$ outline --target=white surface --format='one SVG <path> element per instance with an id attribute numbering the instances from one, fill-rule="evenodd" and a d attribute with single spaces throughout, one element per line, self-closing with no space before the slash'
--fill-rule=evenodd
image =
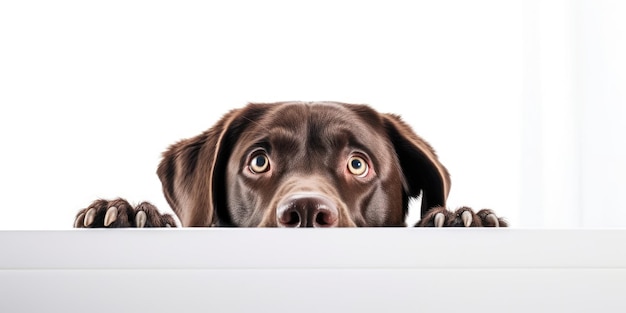
<path id="1" fill-rule="evenodd" d="M 468 311 L 493 312 L 624 312 L 623 291 L 626 286 L 626 230 L 420 229 L 362 229 L 299 230 L 271 229 L 198 229 L 27 231 L 0 231 L 0 249 L 3 253 L 0 262 L 0 312 L 62 311 L 67 312 L 89 311 L 98 312 L 137 311 L 164 312 L 175 310 L 183 312 L 215 310 L 221 312 L 270 311 L 274 312 L 367 311 L 413 312 L 417 310 L 452 312 Z"/>

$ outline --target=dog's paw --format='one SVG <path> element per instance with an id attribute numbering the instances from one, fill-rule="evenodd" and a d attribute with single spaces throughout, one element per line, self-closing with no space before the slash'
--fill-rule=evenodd
<path id="1" fill-rule="evenodd" d="M 162 214 L 151 204 L 147 202 L 143 202 L 134 208 L 124 199 L 109 200 L 96 200 L 88 207 L 79 211 L 75 219 L 74 228 L 99 228 L 144 227 L 175 227 L 176 224 L 172 216 L 168 214 Z"/>
<path id="2" fill-rule="evenodd" d="M 476 213 L 471 209 L 467 207 L 460 208 L 455 211 L 450 211 L 443 207 L 435 207 L 426 213 L 420 221 L 414 226 L 419 227 L 507 227 L 508 225 L 504 219 L 497 216 L 493 211 L 486 209 L 481 210 Z"/>

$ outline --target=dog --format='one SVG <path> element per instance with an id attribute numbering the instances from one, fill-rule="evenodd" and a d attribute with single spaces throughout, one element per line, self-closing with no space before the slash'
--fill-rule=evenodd
<path id="1" fill-rule="evenodd" d="M 227 113 L 211 128 L 195 137 L 177 142 L 165 151 L 157 170 L 166 200 L 174 211 L 183 227 L 352 227 L 405 226 L 410 200 L 421 198 L 421 218 L 414 227 L 507 227 L 507 222 L 489 209 L 475 212 L 467 206 L 451 211 L 445 207 L 451 184 L 447 169 L 441 164 L 433 148 L 413 131 L 398 115 L 381 113 L 366 105 L 331 102 L 281 102 L 277 103 L 252 103 Z M 160 213 L 149 201 L 133 206 L 126 200 L 119 198 L 112 200 L 97 200 L 77 213 L 74 224 L 76 228 L 123 227 L 162 227 L 177 226 L 172 215 Z"/>

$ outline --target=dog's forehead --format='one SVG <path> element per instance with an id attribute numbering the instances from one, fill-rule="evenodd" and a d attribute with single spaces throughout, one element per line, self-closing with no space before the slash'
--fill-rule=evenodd
<path id="1" fill-rule="evenodd" d="M 338 129 L 336 130 L 347 128 L 356 131 L 372 130 L 374 127 L 371 122 L 372 118 L 379 115 L 372 110 L 359 111 L 359 113 L 355 110 L 358 106 L 332 102 L 289 102 L 278 104 L 274 106 L 261 122 L 262 127 L 283 128 L 288 130 L 299 131 L 309 130 L 320 131 Z M 362 116 L 368 116 L 365 120 Z"/>
<path id="2" fill-rule="evenodd" d="M 265 113 L 257 119 L 249 121 L 246 132 L 239 138 L 241 154 L 249 153 L 249 149 L 259 145 L 278 150 L 294 155 L 298 150 L 302 153 L 320 153 L 324 151 L 338 151 L 340 147 L 352 146 L 384 158 L 391 149 L 391 144 L 386 136 L 381 115 L 368 106 L 326 102 L 305 103 L 301 102 L 273 104 Z"/>
<path id="3" fill-rule="evenodd" d="M 263 113 L 245 118 L 245 129 L 238 138 L 235 147 L 235 155 L 242 156 L 259 147 L 282 152 L 292 156 L 298 153 L 312 153 L 317 154 L 341 149 L 348 146 L 386 158 L 392 146 L 385 129 L 382 115 L 376 111 L 365 105 L 361 105 L 325 102 L 306 103 L 302 102 L 291 102 L 265 105 Z"/>

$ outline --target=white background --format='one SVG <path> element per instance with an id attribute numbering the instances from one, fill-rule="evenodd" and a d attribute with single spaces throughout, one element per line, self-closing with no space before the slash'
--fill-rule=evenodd
<path id="1" fill-rule="evenodd" d="M 118 1 L 2 1 L 0 9 L 0 229 L 71 229 L 75 212 L 97 198 L 125 197 L 132 202 L 150 200 L 163 211 L 169 211 L 155 172 L 162 151 L 176 141 L 207 129 L 228 110 L 256 101 L 321 100 L 366 103 L 379 110 L 399 114 L 434 146 L 453 176 L 449 206 L 491 207 L 517 227 L 626 227 L 626 211 L 620 200 L 626 175 L 624 134 L 626 71 L 626 5 L 619 1 L 336 1 L 208 1 Z"/>

